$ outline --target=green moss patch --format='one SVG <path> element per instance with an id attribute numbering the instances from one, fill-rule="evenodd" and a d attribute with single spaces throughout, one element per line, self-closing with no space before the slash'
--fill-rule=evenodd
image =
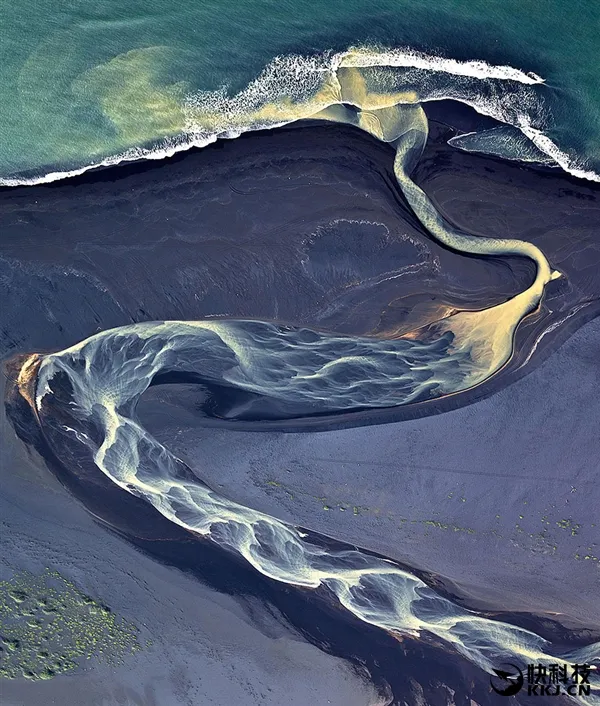
<path id="1" fill-rule="evenodd" d="M 119 617 L 105 604 L 81 592 L 73 583 L 54 571 L 48 569 L 38 576 L 27 572 L 19 572 L 9 580 L 0 582 L 0 677 L 12 679 L 21 678 L 36 680 L 48 679 L 77 668 L 84 659 L 99 658 L 114 663 L 121 662 L 125 656 L 139 650 L 138 630 L 134 625 Z"/>

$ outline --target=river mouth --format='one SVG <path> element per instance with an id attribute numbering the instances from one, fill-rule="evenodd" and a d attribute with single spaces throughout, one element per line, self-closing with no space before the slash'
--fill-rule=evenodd
<path id="1" fill-rule="evenodd" d="M 36 407 L 38 412 L 41 416 L 42 422 L 46 429 L 45 433 L 51 440 L 50 444 L 57 448 L 53 453 L 55 457 L 60 455 L 67 464 L 75 464 L 76 468 L 75 473 L 75 477 L 79 472 L 80 464 L 87 461 L 87 469 L 83 471 L 90 480 L 94 475 L 94 465 L 89 463 L 90 459 L 93 459 L 93 453 L 85 439 L 86 435 L 94 444 L 103 444 L 103 439 L 107 439 L 111 435 L 107 433 L 108 426 L 104 426 L 110 421 L 110 417 L 113 412 L 106 406 L 105 401 L 101 393 L 102 389 L 106 388 L 109 398 L 112 394 L 111 389 L 112 380 L 117 379 L 122 373 L 122 369 L 118 367 L 119 357 L 125 350 L 127 346 L 117 346 L 113 349 L 106 343 L 110 341 L 110 336 L 106 336 L 101 333 L 94 339 L 101 342 L 101 345 L 106 345 L 106 351 L 113 350 L 113 354 L 105 356 L 90 364 L 89 369 L 94 371 L 99 374 L 104 370 L 106 374 L 104 378 L 101 374 L 97 381 L 97 385 L 88 386 L 91 395 L 100 394 L 95 404 L 100 407 L 104 407 L 107 412 L 108 416 L 101 420 L 99 416 L 91 420 L 89 426 L 86 422 L 82 427 L 81 425 L 83 417 L 78 417 L 71 418 L 72 408 L 72 403 L 75 402 L 74 406 L 83 409 L 87 403 L 81 397 L 69 399 L 76 390 L 82 391 L 85 387 L 77 383 L 78 377 L 85 366 L 80 365 L 81 361 L 77 362 L 77 351 L 73 358 L 70 353 L 60 353 L 56 355 L 45 356 L 45 360 L 65 360 L 70 371 L 58 387 L 53 383 L 51 375 L 46 381 L 42 381 L 39 386 L 35 388 Z M 586 312 L 583 306 L 587 302 L 582 301 L 581 290 L 575 293 L 575 288 L 570 288 L 570 283 L 577 280 L 577 270 L 574 268 L 569 271 L 569 277 L 566 278 L 569 284 L 565 287 L 563 282 L 558 281 L 553 284 L 551 283 L 547 286 L 555 288 L 550 290 L 549 298 L 559 303 L 559 311 L 563 319 L 566 317 L 570 321 L 574 319 L 581 321 Z M 509 301 L 522 290 L 522 286 L 515 286 L 515 282 L 523 283 L 526 289 L 531 286 L 532 280 L 532 274 L 530 266 L 519 266 L 523 258 L 512 258 L 508 263 L 500 258 L 492 259 L 490 268 L 486 268 L 484 272 L 494 273 L 495 267 L 498 275 L 498 280 L 502 279 L 500 275 L 510 273 L 509 284 L 507 288 L 509 292 L 508 296 L 503 297 L 504 301 Z M 414 240 L 400 238 L 399 241 L 403 248 L 408 248 L 408 252 L 413 255 L 412 259 L 407 256 L 406 250 L 401 250 L 397 255 L 399 267 L 412 267 L 420 262 L 427 263 L 433 261 L 433 256 L 428 248 L 432 248 L 432 240 L 427 238 L 421 231 L 420 233 L 417 227 Z M 339 257 L 344 254 L 341 248 L 337 247 L 339 240 L 339 234 L 330 230 L 325 232 L 321 231 L 321 238 L 314 239 L 309 239 L 301 242 L 308 243 L 312 247 L 314 253 L 314 243 L 318 242 L 322 243 L 325 239 L 326 245 L 322 251 L 317 251 L 318 255 L 314 258 L 314 266 L 308 267 L 310 278 L 325 277 L 323 273 L 322 264 L 326 262 L 330 254 L 335 257 Z M 530 354 L 535 353 L 533 344 L 537 341 L 536 336 L 545 331 L 552 325 L 554 319 L 545 317 L 550 317 L 550 312 L 541 311 L 541 316 L 537 313 L 532 319 L 532 328 L 527 329 L 527 336 L 522 339 L 523 343 L 517 342 L 517 347 L 518 355 L 514 356 L 515 364 L 525 361 L 529 362 L 531 358 Z M 150 402 L 146 409 L 146 415 L 149 409 L 154 415 L 154 421 L 159 427 L 163 428 L 164 432 L 168 438 L 169 432 L 169 422 L 173 423 L 173 420 L 169 420 L 167 415 L 164 414 L 161 408 L 164 402 L 164 398 L 160 399 L 161 390 L 167 393 L 169 392 L 169 385 L 156 385 L 152 390 L 158 393 L 158 398 L 150 398 Z M 444 518 L 440 520 L 432 516 L 426 516 L 418 519 L 411 517 L 405 517 L 399 518 L 400 523 L 407 522 L 412 523 L 413 518 L 418 523 L 426 523 L 422 526 L 419 524 L 420 529 L 424 529 L 426 533 L 430 528 L 441 529 L 450 525 Z M 275 525 L 272 524 L 273 518 L 266 520 L 262 517 L 257 528 L 260 546 L 265 548 L 266 539 L 273 526 L 279 527 L 280 525 L 285 528 L 285 532 L 292 531 L 287 527 L 286 523 L 281 524 L 279 519 L 275 520 Z M 344 277 L 348 278 L 348 260 L 342 259 L 340 266 L 332 271 L 325 269 L 325 274 L 329 278 L 330 286 L 336 287 L 340 281 L 344 282 Z M 187 451 L 190 466 L 194 466 L 199 461 L 200 468 L 204 463 L 204 455 L 201 448 L 193 449 L 194 443 L 193 434 L 188 437 L 186 442 L 189 446 Z M 136 479 L 133 477 L 126 479 L 119 479 L 119 485 L 126 491 L 133 491 L 137 495 L 140 489 L 136 487 Z M 335 595 L 345 595 L 345 587 L 339 583 L 339 576 L 333 577 L 329 576 L 325 579 L 330 582 L 331 586 L 328 583 L 328 589 L 341 592 Z M 376 587 L 369 585 L 367 586 L 361 586 L 361 590 L 365 592 L 363 596 L 358 597 L 363 606 L 365 597 L 368 603 L 375 594 L 380 590 Z M 325 130 L 322 134 L 328 137 L 334 134 L 340 134 L 345 138 L 350 135 L 356 135 L 355 131 L 345 128 L 336 128 Z M 365 251 L 364 246 L 360 244 L 357 231 L 356 242 L 357 240 L 357 250 L 353 253 L 357 261 L 361 263 L 363 267 L 368 267 L 370 263 L 361 257 Z M 353 516 L 354 504 L 348 504 L 348 499 L 341 502 L 336 499 L 336 511 L 350 514 L 349 510 L 350 508 Z M 149 317 L 145 316 L 146 312 L 142 316 L 146 319 L 147 323 L 129 325 L 137 336 L 136 331 L 150 331 L 154 324 L 148 322 Z M 323 434 L 325 449 L 328 444 L 333 444 L 340 448 L 340 444 L 347 442 L 349 438 L 338 437 L 333 441 L 334 437 Z M 472 528 L 477 533 L 476 529 L 459 523 L 458 518 L 452 523 L 452 527 L 459 527 L 455 532 L 460 533 L 461 528 L 465 533 L 465 539 L 467 543 L 470 541 L 471 534 L 467 531 Z M 231 548 L 233 540 L 230 536 L 224 536 L 215 530 L 215 540 L 219 544 Z M 273 556 L 277 556 L 277 551 L 272 546 L 265 550 L 259 559 L 273 562 Z M 357 289 L 358 303 L 363 302 L 364 306 L 364 311 L 368 313 L 369 304 L 373 301 L 368 297 L 363 297 L 363 290 Z M 281 480 L 275 478 L 271 479 L 265 477 L 264 480 L 267 486 L 273 489 L 281 487 L 282 483 Z M 248 423 L 253 426 L 257 426 L 262 432 L 269 427 L 264 425 L 270 420 L 261 419 L 254 421 L 249 419 Z M 190 516 L 185 508 L 179 506 L 176 512 L 176 518 L 180 521 L 187 520 Z M 373 280 L 374 277 L 378 287 L 382 276 L 389 276 L 391 270 L 384 270 L 383 273 L 379 273 L 367 272 Z M 329 496 L 322 504 L 321 512 L 330 513 L 334 505 Z M 309 571 L 308 575 L 303 577 L 299 585 L 311 587 L 314 585 L 314 581 Z M 310 463 L 309 457 L 296 453 L 288 459 L 297 464 L 298 460 L 304 460 L 304 463 Z M 248 180 L 242 182 L 241 189 L 238 181 L 234 188 L 243 193 L 245 198 L 248 194 Z M 215 323 L 219 326 L 228 326 L 231 320 L 230 316 L 221 316 Z M 202 481 L 204 480 L 202 469 L 199 471 L 187 476 L 194 484 L 198 478 Z M 261 198 L 263 198 L 265 193 L 264 183 L 260 179 L 255 186 L 250 188 L 250 192 L 254 188 L 258 188 Z M 495 291 L 488 295 L 491 301 L 491 306 L 501 306 L 503 302 L 497 305 L 498 293 L 499 292 Z M 370 229 L 372 242 L 378 243 L 377 238 L 380 237 L 381 229 Z M 394 429 L 394 425 L 389 427 L 393 434 L 403 436 L 405 431 L 403 426 L 401 425 Z M 427 540 L 423 537 L 412 536 L 411 540 L 413 548 Z M 409 443 L 411 434 L 418 433 L 418 425 L 407 431 L 408 435 L 404 438 Z M 421 438 L 422 448 L 426 447 L 428 439 L 428 435 L 421 431 Z M 343 330 L 344 326 L 349 326 L 343 315 L 339 319 L 338 326 Z M 385 335 L 371 336 L 370 340 L 377 342 L 386 340 Z M 415 627 L 409 624 L 400 628 L 400 632 L 404 631 L 410 633 Z M 405 447 L 392 449 L 392 447 L 388 447 L 392 453 L 398 454 L 406 451 Z M 476 268 L 480 258 L 468 258 L 469 264 Z M 373 439 L 369 439 L 363 448 L 368 448 L 373 445 L 376 446 L 378 442 Z M 497 378 L 503 386 L 510 377 L 503 377 L 504 371 Z M 153 477 L 148 475 L 148 468 L 144 472 L 143 483 L 147 483 Z M 313 529 L 315 528 L 312 522 L 297 521 L 293 524 L 307 525 Z M 551 329 L 550 333 L 543 337 L 544 343 L 552 341 L 551 333 L 556 329 Z M 263 495 L 261 502 L 267 505 L 273 498 L 269 499 L 268 493 Z M 431 568 L 432 559 L 430 556 L 424 568 L 426 571 Z M 288 583 L 292 585 L 296 585 L 295 580 L 286 574 L 288 580 L 283 583 Z M 442 177 L 449 172 L 447 165 L 440 170 Z M 56 187 L 51 187 L 51 190 L 45 193 L 56 194 L 60 194 Z M 244 512 L 249 509 L 246 505 L 247 499 L 242 497 L 243 509 Z M 355 506 L 359 508 L 359 513 L 364 509 L 365 503 L 360 502 Z M 334 536 L 339 536 L 338 532 L 329 530 L 325 535 Z M 125 354 L 123 362 L 126 370 L 130 362 Z M 437 251 L 442 258 L 442 253 L 451 252 L 444 248 L 441 248 Z M 293 135 L 297 135 L 301 134 L 302 130 L 293 130 L 288 134 Z M 461 397 L 462 393 L 454 398 L 458 400 L 457 406 L 462 406 Z M 230 420 L 226 419 L 222 419 L 218 421 L 226 427 Z M 302 268 L 306 273 L 306 260 L 301 258 Z M 219 464 L 223 465 L 226 456 L 216 462 L 215 469 Z M 385 155 L 387 159 L 394 154 L 389 150 L 385 150 Z M 70 378 L 72 384 L 61 387 L 62 383 Z M 359 449 L 355 447 L 354 452 L 355 460 L 361 458 L 357 452 Z M 350 558 L 344 555 L 340 560 L 339 556 L 336 560 L 345 561 L 350 561 Z M 529 389 L 533 397 L 537 386 L 533 383 L 533 387 Z M 240 490 L 245 492 L 248 485 L 240 484 L 239 486 Z M 572 297 L 579 296 L 578 303 L 574 306 Z M 406 472 L 406 468 L 402 467 L 394 470 L 401 473 Z M 420 582 L 419 577 L 406 579 L 409 583 L 414 580 Z M 315 488 L 314 494 L 316 498 L 320 497 L 318 488 Z M 423 620 L 426 615 L 422 613 L 417 616 L 419 620 Z M 360 144 L 369 145 L 373 142 L 370 139 Z M 256 435 L 258 445 L 260 443 L 262 434 Z M 249 442 L 245 439 L 241 445 L 237 447 L 239 449 Z M 478 307 L 473 304 L 471 311 L 479 311 Z M 386 551 L 380 553 L 389 556 L 394 552 Z M 171 448 L 169 442 L 165 439 L 165 445 L 167 449 Z M 413 445 L 413 453 L 419 448 L 419 444 Z M 156 447 L 157 453 L 157 457 L 161 457 L 162 452 Z M 323 524 L 317 521 L 314 525 L 318 525 L 320 529 L 323 528 Z M 466 269 L 459 266 L 458 272 L 466 272 Z M 101 421 L 100 426 L 94 429 L 93 427 L 99 420 Z M 573 309 L 577 306 L 582 306 L 582 308 L 572 313 Z M 272 567 L 266 575 L 273 577 Z M 484 163 L 491 169 L 489 165 L 494 163 L 488 160 Z M 436 173 L 431 177 L 433 181 L 440 175 Z M 368 476 L 363 476 L 362 481 L 363 487 Z M 576 316 L 578 311 L 584 312 L 580 318 Z M 368 509 L 372 509 L 373 501 L 369 501 Z M 218 482 L 209 484 L 214 489 L 218 484 Z M 455 261 L 458 262 L 465 256 L 460 256 L 452 255 L 459 258 Z M 228 430 L 224 428 L 221 432 L 227 436 Z M 56 451 L 60 446 L 63 450 L 59 455 Z M 393 208 L 396 208 L 397 200 L 393 199 Z M 436 490 L 438 493 L 443 489 L 441 484 Z M 257 466 L 255 465 L 251 470 L 256 474 Z M 134 241 L 132 249 L 134 252 L 137 245 Z M 401 320 L 394 321 L 394 325 L 398 326 Z M 359 546 L 363 546 L 364 542 L 355 542 Z M 186 243 L 186 238 L 180 238 L 181 242 Z M 123 323 L 121 326 L 124 326 L 123 331 L 129 327 Z M 168 343 L 171 336 L 168 336 L 164 341 Z M 560 312 L 560 304 L 566 307 Z M 280 485 L 268 485 L 270 481 Z M 363 561 L 363 554 L 359 553 L 361 557 L 358 561 Z M 440 571 L 440 575 L 448 575 L 444 571 Z M 287 334 L 287 328 L 283 327 L 282 331 Z M 390 327 L 385 327 L 382 332 L 388 331 Z M 557 601 L 557 596 L 553 596 L 551 600 Z M 124 402 L 125 408 L 129 402 L 129 399 Z M 449 489 L 446 489 L 449 500 L 450 498 Z M 420 583 L 414 585 L 421 590 Z M 512 270 L 511 265 L 515 263 L 515 270 Z M 67 453 L 63 451 L 68 448 L 72 449 Z M 431 575 L 435 575 L 437 572 L 431 570 Z M 175 465 L 179 468 L 182 467 L 175 461 Z M 464 428 L 468 429 L 468 424 L 463 424 Z M 251 506 L 256 509 L 255 503 L 251 503 Z M 129 425 L 129 420 L 125 419 L 124 422 Z M 139 495 L 135 500 L 141 502 Z M 485 489 L 482 482 L 481 492 Z M 102 203 L 102 197 L 96 203 Z M 95 208 L 95 204 L 92 204 L 92 212 Z M 406 217 L 406 221 L 410 223 L 410 218 Z M 490 398 L 492 404 L 496 398 Z M 186 405 L 185 402 L 181 406 L 185 409 Z M 159 441 L 160 441 L 160 434 L 156 434 Z M 357 326 L 355 320 L 351 325 Z M 146 334 L 143 334 L 140 338 L 141 341 Z M 322 571 L 323 567 L 321 565 L 318 571 Z M 533 331 L 537 330 L 537 334 L 534 336 Z M 45 383 L 49 383 L 49 388 L 48 390 Z M 332 185 L 328 183 L 328 191 Z M 340 509 L 342 504 L 344 505 L 344 510 Z M 356 558 L 352 553 L 352 561 Z M 373 265 L 374 269 L 380 262 Z M 416 277 L 412 282 L 419 281 Z M 398 195 L 392 189 L 391 193 Z M 300 513 L 295 516 L 299 517 L 303 514 Z M 431 612 L 426 617 L 431 618 Z M 319 460 L 314 457 L 313 462 Z M 424 157 L 427 159 L 427 150 Z M 462 441 L 466 440 L 463 434 Z M 45 408 L 48 403 L 50 408 Z M 177 498 L 178 503 L 182 498 Z M 302 533 L 297 536 L 302 538 Z M 390 198 L 389 194 L 386 192 L 387 197 Z M 419 261 L 419 255 L 423 258 Z M 226 437 L 223 443 L 227 443 Z M 328 471 L 332 472 L 332 466 Z M 467 502 L 471 502 L 470 496 Z M 98 241 L 96 241 L 96 248 L 98 245 Z M 152 411 L 154 401 L 154 412 Z M 467 497 L 465 497 L 465 504 L 467 501 Z M 175 397 L 178 395 L 175 390 Z M 387 242 L 384 237 L 383 242 Z M 436 286 L 440 283 L 436 281 Z M 186 322 L 181 322 L 185 326 Z M 137 330 L 136 326 L 141 326 Z M 485 579 L 489 581 L 489 576 Z M 519 590 L 523 590 L 522 585 Z M 395 592 L 398 587 L 394 587 Z M 353 600 L 357 597 L 353 595 Z M 87 355 L 84 351 L 83 356 Z M 363 440 L 367 437 L 362 436 Z M 414 564 L 419 565 L 418 561 Z M 355 411 L 350 413 L 354 415 Z M 440 434 L 438 430 L 438 439 Z M 277 461 L 277 455 L 274 460 Z M 406 577 L 401 578 L 404 581 Z M 525 372 L 529 371 L 528 367 Z M 97 466 L 95 471 L 98 472 Z M 385 203 L 384 199 L 381 203 Z M 155 324 L 160 326 L 163 324 Z M 303 339 L 302 343 L 306 343 Z M 518 347 L 522 344 L 522 348 Z M 157 351 L 159 355 L 161 351 Z M 334 589 L 330 588 L 334 585 Z M 279 423 L 280 420 L 275 420 Z M 491 443 L 488 439 L 488 444 Z M 97 465 L 98 459 L 95 462 Z M 255 561 L 258 561 L 255 556 Z M 557 340 L 555 336 L 554 341 Z M 84 349 L 79 348 L 80 351 Z M 319 424 L 320 420 L 316 422 Z M 460 498 L 457 499 L 462 502 Z M 381 603 L 384 605 L 385 601 Z M 377 608 L 380 610 L 381 606 Z"/>

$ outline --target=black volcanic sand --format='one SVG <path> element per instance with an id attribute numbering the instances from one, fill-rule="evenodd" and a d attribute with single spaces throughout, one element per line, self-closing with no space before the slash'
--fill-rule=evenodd
<path id="1" fill-rule="evenodd" d="M 557 351 L 558 346 L 598 312 L 600 189 L 553 170 L 533 169 L 460 152 L 445 145 L 451 129 L 437 123 L 415 177 L 446 216 L 468 232 L 532 240 L 566 276 L 549 285 L 544 307 L 520 327 L 515 358 L 500 374 L 478 389 L 415 408 L 331 421 L 328 426 L 371 423 L 455 411 L 383 426 L 315 434 L 251 433 L 209 428 L 196 412 L 193 386 L 153 386 L 139 407 L 145 425 L 208 482 L 243 503 L 417 567 L 474 608 L 527 612 L 510 620 L 578 642 L 587 642 L 600 627 L 597 509 L 600 503 L 597 480 L 599 395 L 597 370 L 600 336 L 598 321 L 585 325 Z M 391 171 L 394 151 L 356 130 L 329 125 L 249 135 L 160 163 L 123 166 L 57 184 L 0 191 L 0 263 L 3 306 L 0 311 L 2 356 L 64 348 L 98 331 L 136 321 L 227 316 L 269 319 L 350 333 L 381 335 L 404 331 L 449 307 L 477 309 L 497 303 L 525 288 L 535 275 L 532 264 L 520 258 L 473 258 L 452 253 L 431 240 L 405 206 Z M 270 583 L 234 559 L 182 534 L 150 509 L 81 467 L 78 477 L 51 466 L 77 497 L 155 557 L 198 573 L 220 591 L 243 592 L 270 600 L 311 640 L 367 665 L 376 684 L 388 683 L 411 704 L 422 687 L 427 703 L 438 703 L 433 686 L 437 678 L 457 690 L 454 703 L 489 700 L 487 678 L 447 652 L 426 643 L 400 645 L 380 632 L 355 623 L 322 598 Z M 24 438 L 35 428 L 20 407 L 12 420 L 24 419 Z M 427 673 L 422 657 L 439 666 L 441 676 Z M 548 613 L 571 629 L 568 635 L 546 619 Z M 14 429 L 3 423 L 2 434 L 13 445 Z M 525 366 L 532 345 L 545 332 Z"/>
<path id="2" fill-rule="evenodd" d="M 20 304 L 39 312 L 37 347 L 59 347 L 89 335 L 97 329 L 137 321 L 165 319 L 198 319 L 208 316 L 260 318 L 349 333 L 381 335 L 412 328 L 415 322 L 438 315 L 440 307 L 479 308 L 499 303 L 530 284 L 535 268 L 526 259 L 471 259 L 453 253 L 432 242 L 400 198 L 392 172 L 393 150 L 356 130 L 332 125 L 262 133 L 223 143 L 158 164 L 144 164 L 103 171 L 54 185 L 0 191 L 3 276 L 9 287 L 8 313 L 18 317 Z M 9 322 L 2 347 L 17 349 L 21 343 Z M 75 300 L 82 300 L 75 311 L 65 308 Z M 43 297 L 46 309 L 34 305 Z"/>
<path id="3" fill-rule="evenodd" d="M 212 487 L 236 501 L 291 522 L 362 546 L 451 581 L 467 607 L 510 610 L 552 615 L 569 626 L 600 631 L 600 488 L 597 481 L 600 440 L 597 432 L 600 422 L 600 318 L 584 325 L 532 373 L 484 400 L 438 415 L 396 423 L 317 433 L 258 433 L 201 427 L 204 421 L 196 410 L 197 388 L 190 385 L 160 385 L 149 388 L 136 408 L 141 424 Z"/>
<path id="4" fill-rule="evenodd" d="M 79 706 L 196 706 L 200 704 L 253 706 L 258 703 L 268 706 L 307 706 L 368 706 L 378 702 L 376 694 L 390 690 L 380 669 L 371 675 L 365 665 L 324 652 L 316 635 L 309 643 L 300 630 L 309 626 L 308 605 L 282 594 L 279 608 L 270 600 L 275 591 L 247 567 L 239 567 L 222 553 L 205 546 L 180 531 L 145 504 L 136 506 L 135 500 L 92 471 L 86 485 L 85 478 L 65 475 L 62 467 L 48 463 L 15 435 L 2 406 L 0 413 L 1 452 L 0 477 L 0 579 L 9 578 L 14 571 L 25 570 L 38 574 L 49 566 L 138 628 L 140 651 L 114 664 L 96 656 L 75 671 L 48 681 L 2 680 L 0 690 L 2 706 L 46 706 L 51 703 Z M 22 436 L 39 447 L 27 405 L 24 410 L 14 409 L 12 418 Z M 296 628 L 281 611 L 293 613 L 295 604 L 300 614 Z M 113 532 L 103 518 L 122 518 Z M 87 509 L 77 499 L 83 495 L 93 503 Z M 328 628 L 337 639 L 331 617 Z M 4 379 L 0 377 L 0 389 L 4 398 Z"/>
<path id="5" fill-rule="evenodd" d="M 145 554 L 200 581 L 202 585 L 236 599 L 247 609 L 256 629 L 267 634 L 274 629 L 267 617 L 278 616 L 279 628 L 292 628 L 302 637 L 326 653 L 348 661 L 354 668 L 356 677 L 372 684 L 376 700 L 365 700 L 365 704 L 427 703 L 433 706 L 502 704 L 504 700 L 490 690 L 488 675 L 454 653 L 451 648 L 426 633 L 418 640 L 407 637 L 394 637 L 349 615 L 327 591 L 299 589 L 271 581 L 255 571 L 242 559 L 221 549 L 168 521 L 147 503 L 121 491 L 100 473 L 75 444 L 62 448 L 60 461 L 52 453 L 27 402 L 13 386 L 15 367 L 9 366 L 8 375 L 7 412 L 21 439 L 37 451 L 63 485 L 78 498 L 111 535 L 124 538 Z M 590 634 L 565 630 L 559 623 L 529 615 L 498 614 L 497 617 L 534 630 L 563 648 L 587 644 Z M 455 599 L 435 577 L 420 573 L 421 577 L 450 599 Z M 347 545 L 308 532 L 313 541 L 338 549 Z M 229 703 L 224 698 L 217 703 Z"/>
<path id="6" fill-rule="evenodd" d="M 247 135 L 159 163 L 143 163 L 95 172 L 66 182 L 0 191 L 0 268 L 3 296 L 1 347 L 6 355 L 28 350 L 62 349 L 98 331 L 134 321 L 205 318 L 217 316 L 259 318 L 347 333 L 385 335 L 409 330 L 454 308 L 478 309 L 496 304 L 524 289 L 534 278 L 534 265 L 524 258 L 476 258 L 453 253 L 430 239 L 404 203 L 392 173 L 393 149 L 352 128 L 324 125 Z M 470 232 L 535 241 L 566 277 L 548 284 L 545 305 L 519 328 L 514 360 L 488 382 L 472 390 L 434 402 L 332 418 L 329 427 L 410 418 L 460 406 L 491 393 L 523 375 L 581 323 L 597 314 L 600 279 L 596 274 L 599 253 L 594 230 L 600 220 L 599 189 L 555 171 L 539 171 L 463 153 L 445 145 L 451 128 L 433 123 L 431 140 L 415 176 L 444 214 Z M 323 419 L 302 421 L 307 428 L 325 428 Z M 293 429 L 298 423 L 264 425 Z M 27 312 L 28 326 L 22 326 L 23 312 Z"/>

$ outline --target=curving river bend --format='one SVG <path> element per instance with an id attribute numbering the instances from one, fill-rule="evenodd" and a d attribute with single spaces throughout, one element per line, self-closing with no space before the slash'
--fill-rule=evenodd
<path id="1" fill-rule="evenodd" d="M 536 278 L 529 288 L 502 304 L 480 311 L 460 312 L 399 338 L 386 340 L 343 336 L 267 322 L 236 320 L 142 323 L 102 332 L 64 351 L 28 360 L 20 371 L 23 385 L 35 373 L 33 404 L 42 430 L 51 426 L 61 431 L 50 443 L 60 459 L 59 437 L 91 457 L 99 470 L 122 489 L 147 501 L 172 522 L 237 552 L 259 572 L 279 582 L 308 588 L 327 587 L 343 607 L 359 619 L 393 633 L 417 635 L 425 631 L 448 643 L 459 653 L 489 673 L 504 662 L 566 663 L 600 664 L 600 643 L 566 653 L 557 652 L 548 641 L 528 630 L 478 615 L 439 595 L 425 583 L 392 562 L 355 549 L 328 549 L 315 545 L 302 530 L 227 499 L 201 482 L 202 468 L 190 470 L 137 423 L 135 410 L 138 400 L 159 373 L 186 373 L 213 391 L 228 391 L 227 418 L 253 420 L 269 411 L 274 417 L 285 418 L 401 405 L 467 390 L 498 372 L 512 356 L 514 334 L 520 322 L 540 304 L 546 284 L 557 276 L 538 247 L 518 240 L 477 238 L 449 226 L 409 175 L 427 139 L 427 121 L 421 106 L 369 90 L 368 76 L 355 69 L 340 69 L 329 91 L 331 100 L 313 117 L 353 124 L 396 147 L 394 172 L 405 199 L 432 236 L 455 251 L 478 255 L 522 255 L 536 262 Z M 600 705 L 600 678 L 592 671 L 592 695 L 575 697 L 584 704 Z"/>

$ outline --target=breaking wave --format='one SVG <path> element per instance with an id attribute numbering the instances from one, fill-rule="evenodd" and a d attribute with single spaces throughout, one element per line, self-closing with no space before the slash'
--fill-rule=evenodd
<path id="1" fill-rule="evenodd" d="M 410 178 L 410 170 L 425 144 L 428 123 L 420 105 L 390 104 L 385 95 L 369 90 L 369 71 L 348 67 L 336 74 L 339 101 L 323 106 L 320 118 L 353 124 L 396 147 L 394 168 L 398 183 L 414 212 L 433 237 L 459 252 L 483 255 L 516 254 L 531 258 L 538 268 L 534 284 L 509 301 L 480 312 L 463 312 L 406 338 L 386 340 L 348 337 L 254 321 L 151 322 L 105 331 L 57 354 L 30 357 L 20 369 L 19 384 L 34 408 L 46 440 L 63 464 L 91 464 L 123 490 L 146 501 L 172 522 L 242 556 L 257 571 L 275 581 L 309 589 L 326 588 L 344 609 L 362 621 L 398 636 L 433 636 L 491 675 L 500 663 L 590 663 L 590 693 L 569 697 L 586 706 L 599 706 L 600 642 L 573 651 L 560 648 L 533 632 L 468 610 L 442 596 L 416 576 L 391 561 L 353 547 L 336 544 L 226 498 L 200 481 L 201 467 L 193 471 L 141 427 L 134 411 L 141 396 L 160 373 L 182 372 L 208 387 L 216 385 L 251 396 L 228 405 L 228 416 L 244 417 L 258 398 L 267 401 L 279 416 L 409 403 L 425 391 L 436 394 L 464 389 L 496 373 L 511 355 L 514 330 L 524 316 L 539 304 L 546 284 L 555 276 L 539 248 L 518 240 L 477 238 L 454 230 L 439 216 L 428 197 Z"/>
<path id="2" fill-rule="evenodd" d="M 135 146 L 85 165 L 38 174 L 20 174 L 0 178 L 0 185 L 13 186 L 47 183 L 82 174 L 88 170 L 142 160 L 160 160 L 194 147 L 203 147 L 219 139 L 232 139 L 250 131 L 275 128 L 310 117 L 324 108 L 339 103 L 339 98 L 332 89 L 339 75 L 348 69 L 362 69 L 368 74 L 373 85 L 377 86 L 381 104 L 410 104 L 449 99 L 467 104 L 483 115 L 489 116 L 518 130 L 534 149 L 567 172 L 579 178 L 600 182 L 600 175 L 588 167 L 580 157 L 561 148 L 546 134 L 552 127 L 552 118 L 544 100 L 544 79 L 536 74 L 508 66 L 491 65 L 483 61 L 461 61 L 404 49 L 357 47 L 344 52 L 308 57 L 293 55 L 274 58 L 244 90 L 231 97 L 226 86 L 217 91 L 197 91 L 186 96 L 183 106 L 176 107 L 185 114 L 185 123 L 177 134 L 157 135 L 145 145 Z M 528 161 L 528 149 L 523 150 L 523 161 Z"/>

